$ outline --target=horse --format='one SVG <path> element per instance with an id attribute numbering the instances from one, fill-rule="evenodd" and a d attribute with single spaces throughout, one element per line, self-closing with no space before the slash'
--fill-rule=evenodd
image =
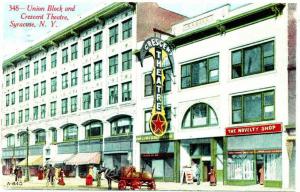
<path id="1" fill-rule="evenodd" d="M 116 169 L 118 168 L 112 169 L 110 169 L 105 167 L 101 167 L 99 171 L 101 173 L 99 174 L 104 173 L 104 177 L 107 179 L 108 183 L 108 190 L 111 190 L 112 189 L 111 185 L 112 181 L 118 182 L 120 177 L 120 170 Z"/>

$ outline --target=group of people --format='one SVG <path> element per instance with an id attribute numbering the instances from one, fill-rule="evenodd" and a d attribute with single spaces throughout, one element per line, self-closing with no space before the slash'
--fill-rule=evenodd
<path id="1" fill-rule="evenodd" d="M 51 183 L 49 184 L 54 185 L 54 181 L 55 179 L 59 181 L 58 182 L 57 184 L 61 185 L 65 185 L 64 178 L 64 172 L 62 168 L 57 168 L 53 167 L 50 163 L 50 165 L 44 167 L 40 167 L 37 174 L 38 178 L 38 180 L 43 180 L 45 178 L 47 179 L 47 183 Z"/>
<path id="2" fill-rule="evenodd" d="M 13 173 L 14 173 L 15 177 L 15 182 L 21 181 L 23 172 L 22 173 L 22 168 L 20 166 L 16 166 Z"/>
<path id="3" fill-rule="evenodd" d="M 201 173 L 199 165 L 194 162 L 192 162 L 192 167 L 194 179 L 197 181 L 197 185 L 200 185 L 200 179 Z M 211 166 L 209 172 L 208 171 L 210 186 L 216 186 L 217 181 L 216 176 L 216 172 L 213 166 Z"/>

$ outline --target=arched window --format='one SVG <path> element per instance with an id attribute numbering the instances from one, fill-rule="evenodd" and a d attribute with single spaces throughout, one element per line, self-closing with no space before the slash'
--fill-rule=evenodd
<path id="1" fill-rule="evenodd" d="M 14 146 L 15 144 L 15 136 L 12 134 L 10 134 L 6 136 L 7 138 L 7 147 Z"/>
<path id="2" fill-rule="evenodd" d="M 97 137 L 103 135 L 103 125 L 101 121 L 93 121 L 89 123 L 84 125 L 85 127 L 85 132 L 86 138 Z"/>
<path id="3" fill-rule="evenodd" d="M 182 128 L 191 128 L 202 127 L 206 126 L 217 125 L 218 123 L 217 117 L 215 111 L 208 105 L 204 103 L 199 103 L 190 107 L 185 114 L 182 124 Z"/>
<path id="4" fill-rule="evenodd" d="M 78 138 L 78 129 L 77 125 L 73 124 L 69 125 L 68 125 L 63 128 L 63 141 L 77 140 Z"/>
<path id="5" fill-rule="evenodd" d="M 35 132 L 35 144 L 41 144 L 46 142 L 46 137 L 45 130 L 39 130 Z"/>
<path id="6" fill-rule="evenodd" d="M 132 133 L 132 118 L 128 116 L 124 117 L 117 118 L 111 121 L 111 135 L 120 135 Z"/>
<path id="7" fill-rule="evenodd" d="M 20 133 L 19 138 L 20 142 L 20 146 L 25 146 L 27 143 L 27 138 L 28 136 L 26 132 L 22 132 L 24 133 Z"/>

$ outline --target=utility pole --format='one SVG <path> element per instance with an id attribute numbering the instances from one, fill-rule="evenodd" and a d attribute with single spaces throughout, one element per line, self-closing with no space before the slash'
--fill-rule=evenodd
<path id="1" fill-rule="evenodd" d="M 29 181 L 29 130 L 27 126 L 26 130 L 27 136 L 27 145 L 26 149 L 27 147 L 26 154 L 26 158 L 27 156 L 26 161 L 26 167 L 27 171 L 26 176 L 26 181 Z"/>

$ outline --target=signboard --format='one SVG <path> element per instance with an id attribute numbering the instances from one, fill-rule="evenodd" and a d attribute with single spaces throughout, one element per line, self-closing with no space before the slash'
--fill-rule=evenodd
<path id="1" fill-rule="evenodd" d="M 174 134 L 172 133 L 165 133 L 164 135 L 160 137 L 153 135 L 144 135 L 136 136 L 136 141 L 139 142 L 157 141 L 168 140 L 173 140 L 174 138 Z"/>
<path id="2" fill-rule="evenodd" d="M 226 136 L 230 136 L 245 135 L 263 134 L 271 133 L 275 133 L 282 132 L 282 125 L 280 124 L 266 124 L 262 125 L 247 126 L 237 127 L 232 127 L 226 128 Z"/>
<path id="3" fill-rule="evenodd" d="M 163 72 L 162 65 L 168 57 L 172 68 L 174 62 L 173 57 L 173 51 L 170 45 L 166 42 L 159 38 L 155 37 L 152 37 L 144 41 L 140 54 L 141 64 L 143 67 L 143 61 L 147 53 L 151 54 L 154 60 L 154 65 L 152 73 L 154 95 L 154 99 L 152 111 L 151 116 L 149 122 L 151 131 L 154 135 L 159 137 L 163 136 L 166 132 L 168 125 L 165 115 L 163 100 L 163 87 L 165 79 L 164 70 Z"/>
<path id="4" fill-rule="evenodd" d="M 183 171 L 183 173 L 181 177 L 181 183 L 183 183 L 192 184 L 193 182 L 193 173 L 191 168 L 184 168 Z"/>
<path id="5" fill-rule="evenodd" d="M 283 151 L 280 149 L 274 149 L 270 150 L 252 150 L 236 151 L 228 151 L 228 154 L 231 155 L 247 154 L 260 154 L 275 153 L 280 153 Z"/>

